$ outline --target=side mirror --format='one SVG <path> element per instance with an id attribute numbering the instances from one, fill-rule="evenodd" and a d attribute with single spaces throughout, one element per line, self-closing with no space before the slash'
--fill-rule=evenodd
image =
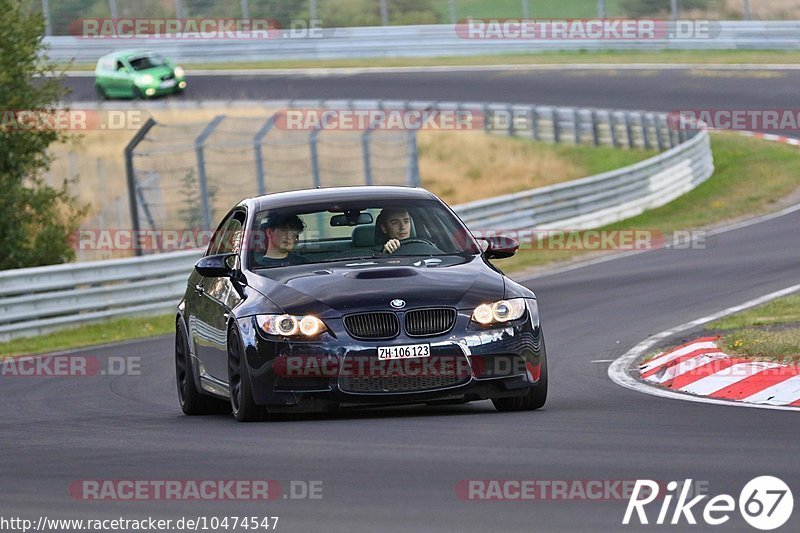
<path id="1" fill-rule="evenodd" d="M 484 250 L 484 254 L 487 259 L 499 259 L 511 257 L 516 253 L 519 247 L 519 242 L 514 238 L 506 236 L 489 236 L 479 239 Z M 484 248 L 483 242 L 487 243 Z"/>
<path id="2" fill-rule="evenodd" d="M 204 277 L 234 277 L 239 270 L 238 257 L 234 252 L 229 254 L 224 254 L 212 255 L 201 258 L 195 265 L 195 270 Z"/>

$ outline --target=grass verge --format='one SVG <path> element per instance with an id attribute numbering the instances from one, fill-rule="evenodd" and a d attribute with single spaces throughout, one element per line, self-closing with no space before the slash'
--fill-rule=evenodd
<path id="1" fill-rule="evenodd" d="M 768 141 L 748 138 L 731 133 L 714 133 L 711 138 L 716 170 L 713 176 L 695 189 L 664 206 L 646 212 L 638 216 L 599 228 L 608 231 L 641 229 L 659 232 L 669 240 L 674 231 L 714 227 L 744 216 L 753 216 L 775 210 L 777 203 L 798 189 L 796 170 L 799 155 L 796 148 Z M 549 264 L 587 257 L 593 252 L 577 249 L 562 249 L 544 240 L 533 249 L 521 249 L 513 258 L 497 261 L 497 265 L 506 272 L 515 273 Z"/>
<path id="2" fill-rule="evenodd" d="M 646 63 L 657 64 L 661 63 L 722 64 L 797 64 L 800 60 L 800 51 L 746 50 L 713 50 L 709 51 L 689 50 L 642 51 L 629 50 L 620 51 L 582 51 L 549 52 L 469 56 L 447 56 L 427 58 L 381 58 L 302 60 L 272 60 L 218 63 L 214 62 L 183 64 L 190 76 L 192 70 L 228 70 L 326 68 L 389 67 L 502 65 L 575 64 L 613 63 L 617 64 Z M 59 68 L 77 71 L 93 71 L 95 64 L 76 64 L 60 64 Z"/>
<path id="3" fill-rule="evenodd" d="M 0 359 L 5 357 L 32 354 L 38 354 L 103 344 L 126 340 L 157 336 L 174 332 L 174 313 L 148 317 L 117 318 L 100 323 L 84 325 L 34 337 L 16 339 L 8 342 L 0 343 Z"/>
<path id="4" fill-rule="evenodd" d="M 794 364 L 800 364 L 800 293 L 781 298 L 749 310 L 718 320 L 707 325 L 706 329 L 710 332 L 722 335 L 719 344 L 726 354 L 766 361 L 777 361 Z"/>

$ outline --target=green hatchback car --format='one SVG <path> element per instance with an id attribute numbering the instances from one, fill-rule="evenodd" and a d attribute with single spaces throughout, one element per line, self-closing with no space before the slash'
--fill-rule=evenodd
<path id="1" fill-rule="evenodd" d="M 159 54 L 148 50 L 124 50 L 102 56 L 98 61 L 95 71 L 95 89 L 100 99 L 113 98 L 146 98 L 181 92 L 187 87 L 184 70 Z"/>

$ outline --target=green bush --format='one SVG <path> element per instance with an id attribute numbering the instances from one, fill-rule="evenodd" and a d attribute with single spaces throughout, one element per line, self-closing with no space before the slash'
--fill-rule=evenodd
<path id="1" fill-rule="evenodd" d="M 74 259 L 74 252 L 70 242 L 87 210 L 70 191 L 71 182 L 65 178 L 60 187 L 53 187 L 45 183 L 42 173 L 49 168 L 51 160 L 47 149 L 52 143 L 67 140 L 66 133 L 57 129 L 35 128 L 28 129 L 16 127 L 16 111 L 52 112 L 66 93 L 59 76 L 49 77 L 53 67 L 40 55 L 44 49 L 40 38 L 44 31 L 44 22 L 41 14 L 27 14 L 19 0 L 0 0 L 0 119 L 0 190 L 3 198 L 0 204 L 0 270 L 61 263 Z"/>
<path id="2" fill-rule="evenodd" d="M 670 0 L 621 0 L 620 5 L 626 15 L 633 17 L 653 16 L 669 14 L 671 10 L 671 4 Z M 688 9 L 709 9 L 720 5 L 720 0 L 678 0 L 679 12 Z"/>

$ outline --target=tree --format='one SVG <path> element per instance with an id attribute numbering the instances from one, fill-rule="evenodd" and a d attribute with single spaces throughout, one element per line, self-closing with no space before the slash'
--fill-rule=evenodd
<path id="1" fill-rule="evenodd" d="M 65 142 L 69 136 L 66 132 L 47 127 L 22 127 L 19 122 L 20 112 L 39 113 L 43 116 L 53 113 L 66 92 L 61 83 L 61 74 L 54 76 L 54 66 L 43 54 L 45 47 L 42 41 L 44 21 L 41 15 L 27 13 L 20 0 L 0 0 L 0 195 L 0 270 L 60 263 L 73 259 L 75 255 L 70 242 L 87 210 L 70 191 L 72 181 L 65 179 L 58 189 L 47 184 L 42 176 L 52 161 L 47 149 L 53 142 Z"/>

